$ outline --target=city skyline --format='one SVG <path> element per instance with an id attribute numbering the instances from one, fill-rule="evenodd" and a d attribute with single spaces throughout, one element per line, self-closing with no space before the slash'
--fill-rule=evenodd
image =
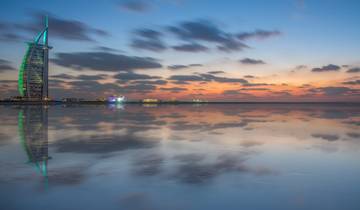
<path id="1" fill-rule="evenodd" d="M 26 49 L 25 43 L 41 30 L 44 15 L 49 15 L 49 45 L 54 47 L 49 56 L 49 94 L 51 98 L 76 97 L 91 99 L 113 95 L 124 95 L 129 99 L 153 98 L 186 100 L 196 98 L 213 101 L 360 101 L 360 61 L 358 55 L 360 48 L 358 40 L 360 33 L 356 20 L 360 17 L 356 9 L 360 4 L 355 1 L 319 1 L 281 0 L 273 2 L 253 1 L 177 1 L 173 0 L 143 1 L 139 0 L 98 2 L 84 8 L 80 7 L 86 2 L 79 0 L 71 3 L 59 1 L 46 2 L 34 1 L 25 2 L 17 1 L 4 1 L 0 16 L 0 78 L 1 98 L 18 95 L 17 88 L 17 79 L 22 57 Z"/>

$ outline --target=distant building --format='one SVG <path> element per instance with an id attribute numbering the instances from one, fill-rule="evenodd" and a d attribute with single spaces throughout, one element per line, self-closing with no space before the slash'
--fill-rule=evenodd
<path id="1" fill-rule="evenodd" d="M 111 103 L 122 103 L 126 101 L 126 100 L 125 96 L 112 96 L 108 97 L 108 102 Z"/>
<path id="2" fill-rule="evenodd" d="M 161 101 L 158 99 L 153 99 L 149 98 L 147 99 L 143 99 L 142 102 L 145 103 L 158 103 Z"/>
<path id="3" fill-rule="evenodd" d="M 19 96 L 12 96 L 14 97 L 10 97 L 10 99 L 7 100 L 14 101 L 19 101 L 23 100 L 23 97 Z"/>
<path id="4" fill-rule="evenodd" d="M 64 98 L 63 97 L 62 102 L 80 102 L 85 100 L 82 98 Z"/>
<path id="5" fill-rule="evenodd" d="M 207 102 L 207 101 L 200 99 L 193 99 L 192 102 L 195 103 L 202 103 Z"/>
<path id="6" fill-rule="evenodd" d="M 96 101 L 103 102 L 107 101 L 106 98 L 102 97 L 98 98 L 96 98 Z"/>
<path id="7" fill-rule="evenodd" d="M 39 33 L 33 41 L 28 43 L 27 49 L 22 61 L 19 71 L 18 86 L 18 90 L 22 98 L 26 100 L 48 100 L 48 56 L 49 52 L 48 39 L 48 20 L 46 16 L 44 29 Z M 42 36 L 42 42 L 40 40 Z"/>

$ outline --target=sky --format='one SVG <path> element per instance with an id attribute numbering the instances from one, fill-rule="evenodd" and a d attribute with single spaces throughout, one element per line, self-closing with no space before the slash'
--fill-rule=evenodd
<path id="1" fill-rule="evenodd" d="M 17 88 L 18 70 L 26 49 L 26 42 L 33 40 L 42 27 L 45 14 L 49 16 L 49 44 L 53 47 L 50 51 L 49 76 L 49 90 L 51 98 L 78 97 L 88 99 L 107 97 L 111 95 L 123 95 L 132 100 L 148 98 L 187 100 L 198 99 L 213 101 L 351 101 L 360 102 L 360 30 L 358 26 L 360 2 L 353 0 L 222 0 L 116 0 L 93 1 L 79 0 L 68 1 L 54 0 L 49 1 L 27 0 L 2 0 L 0 10 L 0 99 L 18 95 Z"/>

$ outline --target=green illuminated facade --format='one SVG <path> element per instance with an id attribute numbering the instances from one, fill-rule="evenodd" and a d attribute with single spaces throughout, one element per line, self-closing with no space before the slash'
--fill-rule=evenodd
<path id="1" fill-rule="evenodd" d="M 24 99 L 31 100 L 48 100 L 48 54 L 49 50 L 48 41 L 48 20 L 46 17 L 44 29 L 39 33 L 33 41 L 28 43 L 27 49 L 23 59 L 19 70 L 18 87 L 19 93 Z M 41 42 L 41 37 L 43 38 Z"/>

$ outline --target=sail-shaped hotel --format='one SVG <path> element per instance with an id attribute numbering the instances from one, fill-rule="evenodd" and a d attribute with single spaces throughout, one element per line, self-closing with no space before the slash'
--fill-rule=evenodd
<path id="1" fill-rule="evenodd" d="M 50 47 L 48 45 L 48 18 L 46 17 L 44 22 L 45 22 L 43 30 L 38 34 L 32 42 L 27 42 L 28 46 L 19 70 L 18 86 L 18 90 L 22 99 L 26 100 L 35 101 L 43 101 L 48 100 L 49 96 L 48 89 L 48 56 Z"/>

